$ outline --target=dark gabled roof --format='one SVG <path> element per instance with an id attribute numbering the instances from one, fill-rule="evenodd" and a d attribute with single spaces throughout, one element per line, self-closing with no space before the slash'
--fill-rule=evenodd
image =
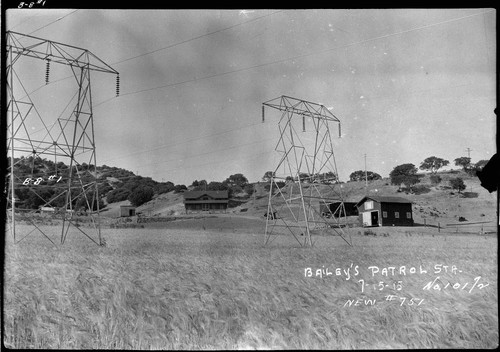
<path id="1" fill-rule="evenodd" d="M 373 200 L 380 203 L 396 203 L 411 204 L 412 202 L 404 198 L 395 196 L 379 196 L 377 195 L 373 196 L 369 195 L 371 196 L 365 196 L 355 205 L 358 206 L 366 200 L 369 199 Z"/>
<path id="2" fill-rule="evenodd" d="M 228 198 L 228 193 L 227 189 L 222 191 L 185 191 L 184 194 L 184 199 L 196 199 L 201 197 L 205 195 L 209 196 L 213 198 Z"/>

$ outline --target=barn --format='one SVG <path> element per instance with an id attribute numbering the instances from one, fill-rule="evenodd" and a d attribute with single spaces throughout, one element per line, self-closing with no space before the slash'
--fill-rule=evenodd
<path id="1" fill-rule="evenodd" d="M 408 200 L 401 197 L 389 196 L 366 196 L 356 204 L 361 222 L 365 227 L 374 226 L 413 226 L 414 223 L 412 213 L 412 203 Z"/>
<path id="2" fill-rule="evenodd" d="M 136 207 L 131 205 L 121 205 L 120 208 L 120 217 L 124 217 L 135 216 L 136 214 Z"/>
<path id="3" fill-rule="evenodd" d="M 188 191 L 184 192 L 184 202 L 186 213 L 193 212 L 200 212 L 204 211 L 213 212 L 226 212 L 228 204 L 229 199 L 227 190 L 222 191 Z"/>

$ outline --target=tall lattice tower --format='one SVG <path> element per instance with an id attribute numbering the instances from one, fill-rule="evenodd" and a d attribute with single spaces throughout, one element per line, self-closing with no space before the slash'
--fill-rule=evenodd
<path id="1" fill-rule="evenodd" d="M 116 95 L 119 94 L 119 73 L 88 50 L 40 38 L 10 31 L 6 34 L 7 56 L 6 74 L 7 82 L 7 150 L 8 154 L 7 219 L 14 242 L 19 242 L 32 233 L 39 233 L 55 244 L 53 230 L 43 226 L 43 217 L 60 227 L 60 244 L 64 243 L 70 231 L 82 234 L 97 244 L 104 246 L 105 242 L 101 235 L 99 216 L 99 200 L 96 165 L 96 146 L 94 138 L 94 126 L 91 87 L 91 71 L 116 74 Z M 85 221 L 90 227 L 81 227 L 78 221 Z M 45 80 L 44 84 L 33 90 L 31 89 Z M 25 224 L 16 227 L 16 222 Z"/>
<path id="2" fill-rule="evenodd" d="M 340 120 L 327 108 L 323 105 L 287 96 L 282 96 L 262 103 L 262 121 L 264 122 L 265 106 L 281 111 L 281 116 L 278 125 L 280 135 L 275 150 L 280 154 L 280 160 L 273 173 L 270 184 L 265 235 L 265 245 L 273 241 L 273 235 L 290 234 L 302 245 L 313 246 L 312 234 L 320 232 L 339 236 L 351 245 L 351 237 L 347 228 L 348 224 L 342 192 L 342 185 L 338 183 L 338 175 L 331 134 L 330 124 L 337 124 L 340 137 Z"/>

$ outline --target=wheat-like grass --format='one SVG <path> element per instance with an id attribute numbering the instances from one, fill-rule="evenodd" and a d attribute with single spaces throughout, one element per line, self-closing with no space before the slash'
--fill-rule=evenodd
<path id="1" fill-rule="evenodd" d="M 409 238 L 392 234 L 388 237 L 355 237 L 353 248 L 337 237 L 321 237 L 316 248 L 298 248 L 292 238 L 281 236 L 268 247 L 262 247 L 262 236 L 181 229 L 116 229 L 103 231 L 109 247 L 98 247 L 72 231 L 64 247 L 54 248 L 44 237 L 31 236 L 15 246 L 7 239 L 5 255 L 4 344 L 14 348 L 124 349 L 379 349 L 402 348 L 493 348 L 498 346 L 498 323 L 496 242 L 494 238 L 455 236 L 441 237 L 421 236 Z M 371 276 L 367 266 L 431 266 L 439 263 L 458 266 L 463 272 L 459 275 L 441 274 L 441 280 L 472 282 L 477 275 L 490 285 L 482 289 L 450 291 L 423 291 L 423 285 L 435 278 L 436 274 L 396 275 L 387 278 Z M 304 268 L 348 268 L 351 264 L 359 266 L 359 274 L 346 281 L 346 275 L 325 277 L 305 277 Z M 400 291 L 388 286 L 383 292 L 360 290 L 359 279 L 369 282 L 401 280 L 404 288 Z M 383 301 L 386 294 L 426 300 L 421 306 L 400 305 L 400 301 L 392 302 Z M 343 306 L 348 299 L 377 299 L 376 305 Z"/>

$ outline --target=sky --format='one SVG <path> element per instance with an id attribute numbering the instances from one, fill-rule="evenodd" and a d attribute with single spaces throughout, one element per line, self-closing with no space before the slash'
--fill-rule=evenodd
<path id="1" fill-rule="evenodd" d="M 279 112 L 268 110 L 262 123 L 262 103 L 284 95 L 325 105 L 341 122 L 341 139 L 336 126 L 331 126 L 337 170 L 341 181 L 347 181 L 351 172 L 365 169 L 365 154 L 367 169 L 386 177 L 395 166 L 410 162 L 418 167 L 426 157 L 435 156 L 449 160 L 452 168 L 454 159 L 470 154 L 472 162 L 490 158 L 496 151 L 496 28 L 496 9 L 407 9 L 209 10 L 7 9 L 5 29 L 86 49 L 117 71 L 120 78 L 120 95 L 115 97 L 115 74 L 91 72 L 91 87 L 97 164 L 120 167 L 161 182 L 190 185 L 194 180 L 223 181 L 232 174 L 241 173 L 252 182 L 260 181 L 265 172 L 276 168 L 281 155 L 274 150 L 279 137 Z M 65 65 L 51 65 L 50 84 L 45 84 L 45 63 L 41 60 L 20 62 L 16 72 L 23 76 L 25 88 L 45 116 L 63 116 L 75 90 L 71 72 Z M 305 140 L 312 136 L 310 130 L 303 135 Z M 33 123 L 32 134 L 41 127 Z"/>

